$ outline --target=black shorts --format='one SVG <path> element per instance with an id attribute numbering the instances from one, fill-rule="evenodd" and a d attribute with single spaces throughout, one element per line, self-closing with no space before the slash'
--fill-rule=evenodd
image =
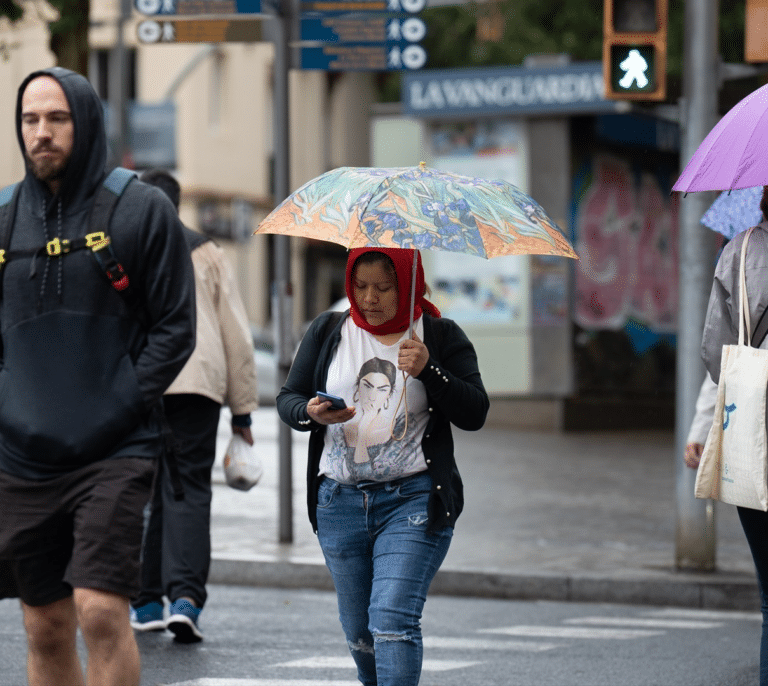
<path id="1" fill-rule="evenodd" d="M 18 597 L 26 604 L 32 606 L 46 605 L 71 595 L 73 588 L 98 589 L 131 598 L 138 593 L 140 584 L 140 556 L 144 522 L 143 510 L 150 497 L 156 461 L 137 458 L 121 458 L 97 462 L 52 480 L 34 481 L 17 478 L 0 471 L 0 598 Z"/>

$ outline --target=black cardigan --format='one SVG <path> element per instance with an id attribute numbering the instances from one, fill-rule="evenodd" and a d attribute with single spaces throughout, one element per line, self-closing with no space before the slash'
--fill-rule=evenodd
<path id="1" fill-rule="evenodd" d="M 451 320 L 424 315 L 424 340 L 431 357 L 418 378 L 425 386 L 430 414 L 422 443 L 425 460 L 433 482 L 428 514 L 430 531 L 453 525 L 463 508 L 463 485 L 455 462 L 451 423 L 463 430 L 478 430 L 483 426 L 489 407 L 489 401 L 481 379 L 473 346 L 459 326 Z M 310 437 L 307 476 L 307 500 L 309 517 L 313 530 L 317 531 L 316 509 L 318 488 L 322 477 L 318 475 L 320 459 L 323 451 L 325 428 L 309 417 L 306 406 L 317 391 L 326 391 L 326 378 L 333 354 L 341 338 L 341 329 L 348 313 L 344 314 L 327 334 L 334 313 L 326 312 L 316 318 L 303 338 L 287 379 L 277 398 L 277 409 L 281 419 L 293 429 L 313 432 Z"/>

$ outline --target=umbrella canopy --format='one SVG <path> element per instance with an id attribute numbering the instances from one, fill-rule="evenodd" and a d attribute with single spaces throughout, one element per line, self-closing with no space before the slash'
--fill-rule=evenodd
<path id="1" fill-rule="evenodd" d="M 764 221 L 760 205 L 763 192 L 763 186 L 757 186 L 721 193 L 700 220 L 702 224 L 724 236 L 729 240 L 739 233 Z"/>
<path id="2" fill-rule="evenodd" d="M 768 185 L 768 158 L 765 153 L 768 145 L 768 83 L 748 95 L 727 112 L 701 143 L 675 184 L 673 190 L 687 192 L 738 189 Z"/>
<path id="3" fill-rule="evenodd" d="M 576 254 L 555 223 L 531 197 L 505 181 L 478 179 L 427 168 L 423 163 L 417 167 L 399 168 L 336 168 L 310 181 L 287 198 L 264 219 L 254 233 L 274 233 L 335 242 L 348 248 L 367 247 L 383 247 L 454 251 L 487 258 L 515 254 L 544 254 L 577 258 Z"/>

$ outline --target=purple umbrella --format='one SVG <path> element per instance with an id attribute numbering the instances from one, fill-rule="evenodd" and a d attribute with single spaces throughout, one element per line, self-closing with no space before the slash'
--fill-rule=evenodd
<path id="1" fill-rule="evenodd" d="M 730 240 L 739 233 L 764 221 L 760 205 L 763 192 L 762 186 L 722 192 L 700 220 L 702 224 L 713 230 L 718 232 Z"/>
<path id="2" fill-rule="evenodd" d="M 687 192 L 737 189 L 768 185 L 768 88 L 767 84 L 748 95 L 727 112 L 701 143 L 674 186 L 672 190 Z"/>

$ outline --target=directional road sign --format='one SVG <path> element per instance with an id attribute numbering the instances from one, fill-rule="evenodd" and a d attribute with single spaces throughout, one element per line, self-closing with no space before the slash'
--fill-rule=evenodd
<path id="1" fill-rule="evenodd" d="M 426 62 L 427 54 L 422 46 L 414 44 L 387 43 L 383 44 L 350 44 L 331 43 L 318 47 L 301 47 L 301 69 L 311 69 L 337 71 L 380 71 L 421 69 Z"/>
<path id="2" fill-rule="evenodd" d="M 260 20 L 239 19 L 235 20 L 221 19 L 190 19 L 188 20 L 147 20 L 140 22 L 137 28 L 137 36 L 140 42 L 147 44 L 170 43 L 206 43 L 229 42 L 257 42 L 262 40 L 262 25 Z"/>
<path id="3" fill-rule="evenodd" d="M 421 12 L 426 6 L 426 0 L 304 0 L 301 4 L 301 12 L 321 12 L 325 13 L 332 12 L 340 13 L 361 12 L 374 12 L 415 14 Z"/>
<path id="4" fill-rule="evenodd" d="M 262 10 L 261 0 L 134 0 L 134 5 L 140 13 L 151 16 L 160 15 L 192 15 L 196 16 L 211 15 L 260 14 Z"/>
<path id="5" fill-rule="evenodd" d="M 320 41 L 334 43 L 374 43 L 397 42 L 416 43 L 426 36 L 426 26 L 423 20 L 417 17 L 381 15 L 361 13 L 339 14 L 305 13 L 300 18 L 301 41 Z"/>

